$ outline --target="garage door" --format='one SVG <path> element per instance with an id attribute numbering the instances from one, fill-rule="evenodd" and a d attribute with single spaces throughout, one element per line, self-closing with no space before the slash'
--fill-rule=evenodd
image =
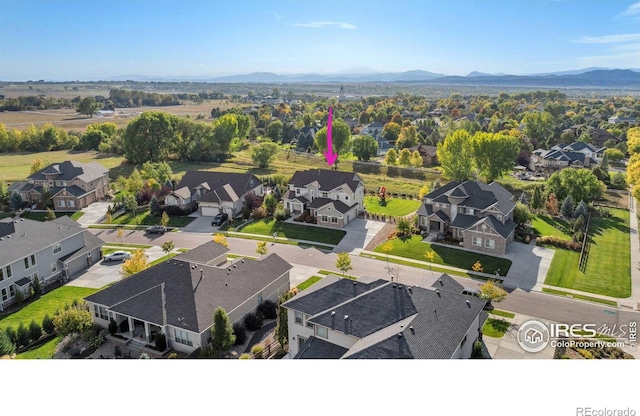
<path id="1" fill-rule="evenodd" d="M 218 214 L 220 210 L 219 207 L 215 207 L 201 206 L 201 212 L 202 216 L 214 216 Z"/>

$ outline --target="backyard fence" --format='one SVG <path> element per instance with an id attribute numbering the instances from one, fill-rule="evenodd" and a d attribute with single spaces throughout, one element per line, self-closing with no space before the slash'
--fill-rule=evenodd
<path id="1" fill-rule="evenodd" d="M 579 262 L 579 270 L 584 273 L 585 272 L 588 260 L 590 248 L 589 238 L 589 229 L 590 223 L 591 213 L 589 213 L 586 223 L 583 239 L 580 257 Z"/>

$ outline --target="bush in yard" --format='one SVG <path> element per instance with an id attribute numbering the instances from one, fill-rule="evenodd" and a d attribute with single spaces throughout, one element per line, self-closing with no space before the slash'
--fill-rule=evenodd
<path id="1" fill-rule="evenodd" d="M 39 340 L 42 335 L 42 329 L 40 325 L 34 320 L 32 320 L 29 325 L 29 337 L 31 341 L 35 341 Z"/>
<path id="2" fill-rule="evenodd" d="M 252 359 L 251 354 L 247 353 L 244 353 L 240 355 L 239 359 L 243 360 Z"/>
<path id="3" fill-rule="evenodd" d="M 264 347 L 260 344 L 255 344 L 251 349 L 251 354 L 252 354 L 254 358 L 258 359 L 262 358 L 263 350 L 264 352 Z"/>
<path id="4" fill-rule="evenodd" d="M 276 220 L 277 221 L 283 221 L 287 219 L 287 214 L 285 209 L 283 208 L 277 208 L 274 213 L 274 217 Z"/>
<path id="5" fill-rule="evenodd" d="M 235 344 L 235 336 L 231 322 L 224 308 L 218 307 L 214 312 L 213 319 L 214 323 L 211 329 L 211 336 L 212 334 L 211 343 L 214 348 L 220 351 L 225 351 Z"/>
<path id="6" fill-rule="evenodd" d="M 12 344 L 16 345 L 18 340 L 17 338 L 17 334 L 16 330 L 12 327 L 8 327 L 6 328 L 5 329 L 5 333 L 11 342 Z"/>
<path id="7" fill-rule="evenodd" d="M 117 331 L 118 327 L 116 322 L 114 319 L 110 319 L 110 321 L 108 327 L 108 331 L 110 335 L 114 335 Z"/>
<path id="8" fill-rule="evenodd" d="M 564 240 L 553 236 L 543 236 L 538 238 L 536 242 L 538 245 L 542 245 L 546 244 L 561 248 L 565 248 L 570 249 L 576 251 L 580 251 L 583 245 L 579 242 L 571 241 Z"/>
<path id="9" fill-rule="evenodd" d="M 53 320 L 50 318 L 48 314 L 46 314 L 43 319 L 42 323 L 42 327 L 43 331 L 47 334 L 49 334 L 53 333 L 55 329 L 53 324 Z"/>
<path id="10" fill-rule="evenodd" d="M 263 324 L 263 315 L 259 312 L 250 312 L 245 315 L 243 323 L 245 328 L 249 331 L 256 331 L 260 329 Z"/>
<path id="11" fill-rule="evenodd" d="M 41 296 L 42 292 L 42 287 L 39 279 L 37 278 L 36 278 L 33 283 L 33 294 L 36 298 Z"/>
<path id="12" fill-rule="evenodd" d="M 277 306 L 276 303 L 270 300 L 265 300 L 259 305 L 257 309 L 262 315 L 266 319 L 276 319 L 277 315 L 277 311 L 276 310 Z"/>
<path id="13" fill-rule="evenodd" d="M 0 357 L 13 355 L 15 353 L 16 347 L 4 330 L 0 329 Z"/>
<path id="14" fill-rule="evenodd" d="M 253 210 L 252 214 L 254 219 L 256 220 L 260 220 L 266 217 L 267 216 L 267 212 L 265 208 L 261 206 Z"/>
<path id="15" fill-rule="evenodd" d="M 162 333 L 157 333 L 154 338 L 154 341 L 156 345 L 157 350 L 162 352 L 166 350 L 167 346 L 166 338 L 164 334 Z"/>
<path id="16" fill-rule="evenodd" d="M 246 330 L 244 326 L 238 323 L 237 323 L 233 325 L 233 331 L 235 335 L 235 341 L 234 345 L 242 345 L 246 342 L 247 338 Z"/>
<path id="17" fill-rule="evenodd" d="M 476 358 L 476 359 L 480 358 L 484 358 L 484 356 L 481 342 L 480 341 L 476 341 L 473 346 L 471 358 Z"/>
<path id="18" fill-rule="evenodd" d="M 29 330 L 25 327 L 23 323 L 20 323 L 17 329 L 16 334 L 16 346 L 20 347 L 29 345 Z"/>
<path id="19" fill-rule="evenodd" d="M 78 306 L 76 307 L 72 307 L 62 312 L 54 317 L 53 321 L 56 332 L 60 338 L 72 333 L 82 333 L 93 326 L 92 314 L 83 306 Z"/>

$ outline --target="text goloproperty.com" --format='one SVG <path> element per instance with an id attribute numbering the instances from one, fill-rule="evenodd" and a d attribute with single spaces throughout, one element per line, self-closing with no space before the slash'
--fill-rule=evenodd
<path id="1" fill-rule="evenodd" d="M 576 407 L 576 416 L 636 416 L 636 410 L 631 408 L 621 409 L 598 408 L 584 407 Z"/>

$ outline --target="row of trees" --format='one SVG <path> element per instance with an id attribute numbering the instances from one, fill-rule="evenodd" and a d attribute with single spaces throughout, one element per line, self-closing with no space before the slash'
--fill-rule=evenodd
<path id="1" fill-rule="evenodd" d="M 627 169 L 627 182 L 632 188 L 634 197 L 640 199 L 640 127 L 635 127 L 628 130 L 627 135 L 628 150 L 630 157 Z"/>

